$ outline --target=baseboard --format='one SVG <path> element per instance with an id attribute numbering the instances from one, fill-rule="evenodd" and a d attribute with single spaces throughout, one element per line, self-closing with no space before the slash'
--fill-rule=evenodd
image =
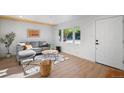
<path id="1" fill-rule="evenodd" d="M 77 56 L 73 54 L 66 52 L 61 52 L 63 53 L 67 53 L 65 54 L 71 55 L 75 57 L 77 57 L 84 60 L 95 63 L 95 60 L 91 60 L 86 58 L 83 58 L 79 56 Z"/>
<path id="2" fill-rule="evenodd" d="M 6 54 L 0 54 L 0 58 L 6 57 Z M 12 56 L 16 56 L 16 54 L 12 54 Z"/>
<path id="3" fill-rule="evenodd" d="M 0 58 L 1 58 L 5 57 L 5 55 L 0 54 Z"/>
<path id="4" fill-rule="evenodd" d="M 124 71 L 124 70 L 117 68 L 107 65 L 100 63 L 95 61 L 95 63 L 99 64 L 112 68 L 120 71 Z"/>

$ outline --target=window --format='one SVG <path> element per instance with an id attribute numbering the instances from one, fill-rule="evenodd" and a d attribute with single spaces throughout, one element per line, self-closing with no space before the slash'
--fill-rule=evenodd
<path id="1" fill-rule="evenodd" d="M 75 35 L 74 33 L 75 37 L 75 41 L 73 41 L 77 44 L 80 44 L 80 27 L 75 27 Z"/>
<path id="2" fill-rule="evenodd" d="M 61 43 L 62 37 L 62 32 L 60 28 L 59 33 L 59 40 Z"/>
<path id="3" fill-rule="evenodd" d="M 81 34 L 80 28 L 81 27 L 77 26 L 73 28 L 67 28 L 62 31 L 62 30 L 59 30 L 59 41 L 61 42 L 63 39 L 63 42 L 67 43 L 71 43 L 80 44 Z M 62 33 L 63 31 L 63 36 L 62 38 Z"/>
<path id="4" fill-rule="evenodd" d="M 71 28 L 67 28 L 69 29 L 64 29 L 63 34 L 63 42 L 69 43 L 73 43 L 73 29 Z"/>

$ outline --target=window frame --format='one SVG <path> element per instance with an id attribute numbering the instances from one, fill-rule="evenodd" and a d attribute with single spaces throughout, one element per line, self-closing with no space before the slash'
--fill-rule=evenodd
<path id="1" fill-rule="evenodd" d="M 71 27 L 65 28 L 63 29 L 59 29 L 59 32 L 61 30 L 61 41 L 59 40 L 60 43 L 73 44 L 80 45 L 81 43 L 81 31 L 80 26 L 73 26 L 75 27 Z M 67 42 L 65 41 L 64 43 L 64 30 L 67 29 L 72 29 L 72 42 Z M 80 37 L 79 42 L 76 42 L 76 36 L 75 38 L 76 34 L 76 29 L 77 27 L 80 31 Z M 58 35 L 59 35 L 59 34 L 58 33 Z M 68 40 L 67 39 L 67 41 L 68 41 Z"/>

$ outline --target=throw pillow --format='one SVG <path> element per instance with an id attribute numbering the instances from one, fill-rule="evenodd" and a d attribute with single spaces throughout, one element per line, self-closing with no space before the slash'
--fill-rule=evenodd
<path id="1" fill-rule="evenodd" d="M 28 44 L 25 44 L 24 49 L 24 50 L 31 49 L 32 49 L 32 45 Z"/>

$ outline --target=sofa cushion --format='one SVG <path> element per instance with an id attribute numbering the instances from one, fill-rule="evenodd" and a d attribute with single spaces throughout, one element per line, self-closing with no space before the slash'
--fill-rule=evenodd
<path id="1" fill-rule="evenodd" d="M 19 46 L 25 46 L 25 43 L 18 43 Z"/>
<path id="2" fill-rule="evenodd" d="M 22 50 L 24 51 L 19 51 L 18 54 L 19 58 L 23 58 L 30 57 L 36 55 L 36 52 L 32 50 Z"/>
<path id="3" fill-rule="evenodd" d="M 39 47 L 39 42 L 38 41 L 34 42 L 36 41 L 32 42 L 29 43 L 33 46 L 32 47 L 36 48 L 34 47 Z"/>
<path id="4" fill-rule="evenodd" d="M 37 53 L 41 53 L 42 49 L 43 48 L 37 48 L 39 47 L 35 48 L 32 48 L 32 50 L 33 50 Z"/>
<path id="5" fill-rule="evenodd" d="M 43 41 L 40 41 L 39 43 L 39 47 L 42 47 L 43 43 Z"/>

